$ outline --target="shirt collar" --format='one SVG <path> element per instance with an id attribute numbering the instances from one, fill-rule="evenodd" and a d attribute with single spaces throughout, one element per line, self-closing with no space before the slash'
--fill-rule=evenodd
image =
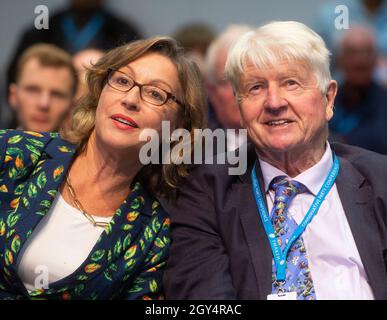
<path id="1" fill-rule="evenodd" d="M 309 190 L 312 194 L 316 196 L 320 190 L 325 180 L 328 175 L 333 164 L 333 160 L 332 151 L 329 142 L 326 142 L 326 148 L 324 153 L 321 159 L 315 165 L 293 178 L 291 179 L 297 181 L 305 185 Z M 264 180 L 264 185 L 266 194 L 268 191 L 269 185 L 273 178 L 282 175 L 288 176 L 284 172 L 268 163 L 262 160 L 258 157 Z"/>

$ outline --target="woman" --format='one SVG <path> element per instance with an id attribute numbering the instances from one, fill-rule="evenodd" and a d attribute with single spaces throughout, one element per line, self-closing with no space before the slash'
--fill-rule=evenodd
<path id="1" fill-rule="evenodd" d="M 72 130 L 62 130 L 61 135 L 10 130 L 0 132 L 0 253 L 0 297 L 4 299 L 26 298 L 61 299 L 148 299 L 160 297 L 162 270 L 165 264 L 169 242 L 169 219 L 154 195 L 172 197 L 177 183 L 188 173 L 184 165 L 142 165 L 139 159 L 139 151 L 144 142 L 138 138 L 145 128 L 155 129 L 161 135 L 161 121 L 170 121 L 172 128 L 184 128 L 192 132 L 203 124 L 205 102 L 199 71 L 191 61 L 185 58 L 173 39 L 162 37 L 141 40 L 116 48 L 105 55 L 88 72 L 88 93 L 83 99 L 74 114 Z"/>

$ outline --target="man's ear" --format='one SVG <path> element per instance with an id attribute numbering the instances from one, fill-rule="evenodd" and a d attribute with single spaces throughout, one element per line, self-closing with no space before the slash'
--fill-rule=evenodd
<path id="1" fill-rule="evenodd" d="M 8 97 L 8 102 L 14 111 L 18 110 L 17 109 L 17 104 L 18 106 L 17 99 L 17 92 L 18 88 L 17 84 L 13 83 L 12 82 L 9 86 Z"/>
<path id="2" fill-rule="evenodd" d="M 327 101 L 326 110 L 326 117 L 328 121 L 333 117 L 334 112 L 333 107 L 334 109 L 334 103 L 337 92 L 338 86 L 337 82 L 335 80 L 331 80 L 326 93 L 325 96 Z"/>

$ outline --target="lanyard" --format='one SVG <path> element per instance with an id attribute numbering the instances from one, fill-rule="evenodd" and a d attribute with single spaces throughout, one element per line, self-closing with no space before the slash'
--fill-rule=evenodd
<path id="1" fill-rule="evenodd" d="M 62 21 L 62 28 L 67 39 L 67 40 L 72 47 L 73 51 L 77 52 L 87 47 L 89 43 L 100 31 L 105 21 L 105 17 L 101 13 L 97 13 L 91 18 L 87 24 L 83 27 L 81 31 L 78 32 L 75 24 L 73 19 L 69 16 L 65 16 Z"/>
<path id="2" fill-rule="evenodd" d="M 264 226 L 264 228 L 270 244 L 277 272 L 277 280 L 281 281 L 285 281 L 286 277 L 286 259 L 289 250 L 298 237 L 302 234 L 310 222 L 317 213 L 323 201 L 333 185 L 339 171 L 339 163 L 335 154 L 333 152 L 333 164 L 327 177 L 325 180 L 323 185 L 317 195 L 303 220 L 299 225 L 290 238 L 283 252 L 282 251 L 277 238 L 275 235 L 274 229 L 266 206 L 260 188 L 256 173 L 256 161 L 251 174 L 251 178 L 253 185 L 253 190 L 258 209 Z"/>

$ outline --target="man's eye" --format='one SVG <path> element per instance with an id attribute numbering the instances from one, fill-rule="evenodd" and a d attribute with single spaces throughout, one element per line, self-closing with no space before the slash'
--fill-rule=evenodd
<path id="1" fill-rule="evenodd" d="M 54 91 L 53 93 L 52 91 L 52 95 L 54 98 L 61 99 L 65 99 L 67 98 L 67 94 L 63 92 Z"/>
<path id="2" fill-rule="evenodd" d="M 297 88 L 298 86 L 298 82 L 292 79 L 289 79 L 285 81 L 285 84 L 288 88 L 293 89 Z"/>
<path id="3" fill-rule="evenodd" d="M 263 85 L 261 84 L 256 84 L 252 86 L 249 89 L 249 93 L 252 94 L 257 94 L 263 89 Z"/>

